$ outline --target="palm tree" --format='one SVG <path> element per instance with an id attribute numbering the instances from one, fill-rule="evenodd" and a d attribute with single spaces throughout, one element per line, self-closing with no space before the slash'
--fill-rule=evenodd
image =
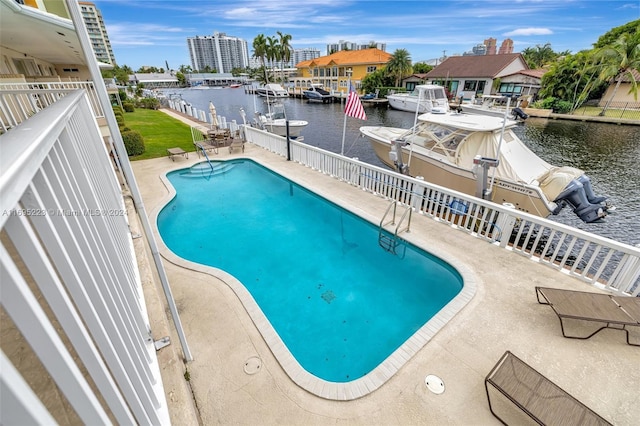
<path id="1" fill-rule="evenodd" d="M 282 75 L 282 79 L 284 82 L 284 62 L 288 62 L 291 58 L 291 47 L 289 42 L 292 38 L 292 36 L 288 34 L 284 34 L 278 30 L 277 33 L 279 37 L 280 53 L 281 65 Z"/>
<path id="2" fill-rule="evenodd" d="M 616 84 L 610 98 L 605 105 L 600 115 L 604 115 L 610 104 L 614 98 L 624 77 L 627 76 L 631 82 L 631 89 L 629 93 L 633 93 L 635 99 L 637 99 L 638 81 L 635 80 L 632 70 L 640 70 L 640 24 L 634 33 L 627 33 L 623 34 L 614 42 L 610 45 L 604 47 L 595 54 L 599 60 L 600 71 L 599 78 L 600 81 L 609 81 L 613 78 L 616 79 Z"/>
<path id="3" fill-rule="evenodd" d="M 266 50 L 266 56 L 272 68 L 274 66 L 273 64 L 279 61 L 281 56 L 280 48 L 278 38 L 269 36 L 266 40 L 267 47 Z"/>
<path id="4" fill-rule="evenodd" d="M 396 49 L 386 66 L 387 73 L 395 78 L 396 87 L 399 87 L 401 80 L 412 73 L 412 68 L 411 57 L 409 53 L 406 49 Z"/>
<path id="5" fill-rule="evenodd" d="M 555 53 L 551 47 L 550 43 L 546 43 L 544 46 L 536 45 L 534 49 L 530 47 L 523 50 L 522 53 L 529 67 L 533 69 L 541 68 L 545 65 L 551 62 L 557 58 L 558 54 Z"/>
<path id="6" fill-rule="evenodd" d="M 268 48 L 267 44 L 267 40 L 263 34 L 260 34 L 254 38 L 252 46 L 254 51 L 253 57 L 260 59 L 262 66 L 264 70 L 264 79 L 265 83 L 268 83 L 268 78 L 266 70 L 266 64 L 267 48 Z"/>

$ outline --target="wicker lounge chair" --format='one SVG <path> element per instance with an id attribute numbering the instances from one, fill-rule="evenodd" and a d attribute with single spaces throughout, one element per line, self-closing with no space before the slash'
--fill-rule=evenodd
<path id="1" fill-rule="evenodd" d="M 634 346 L 640 346 L 640 338 L 630 340 L 630 330 L 640 336 L 640 298 L 635 297 L 615 296 L 605 294 L 557 289 L 553 288 L 536 287 L 536 294 L 539 303 L 550 305 L 560 320 L 563 336 L 569 338 L 588 339 L 603 329 L 608 328 L 623 330 L 626 334 L 627 343 Z M 584 324 L 589 321 L 603 325 L 599 328 L 586 336 L 569 335 L 565 329 L 565 323 L 568 320 Z"/>
<path id="2" fill-rule="evenodd" d="M 506 351 L 484 380 L 490 410 L 494 416 L 504 424 L 523 424 L 527 422 L 524 414 L 539 424 L 548 425 L 607 425 L 611 424 L 509 351 Z"/>

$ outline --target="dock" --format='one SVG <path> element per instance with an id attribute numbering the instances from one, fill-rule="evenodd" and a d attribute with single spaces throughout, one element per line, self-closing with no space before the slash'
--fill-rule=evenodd
<path id="1" fill-rule="evenodd" d="M 362 94 L 360 97 L 361 101 L 364 106 L 368 106 L 381 107 L 379 106 L 388 107 L 388 100 L 385 98 L 363 99 Z M 304 88 L 286 88 L 289 94 L 289 97 L 299 99 L 305 99 L 303 92 Z M 341 103 L 347 98 L 346 94 L 339 92 L 333 92 L 332 90 L 331 103 Z M 256 94 L 255 89 L 257 87 L 249 86 L 244 86 L 245 93 L 250 94 Z"/>

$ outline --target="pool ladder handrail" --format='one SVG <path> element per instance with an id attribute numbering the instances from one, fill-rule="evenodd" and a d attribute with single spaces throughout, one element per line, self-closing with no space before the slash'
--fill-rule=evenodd
<path id="1" fill-rule="evenodd" d="M 206 150 L 202 144 L 201 143 L 197 143 L 196 145 L 202 152 L 207 161 L 211 168 L 211 170 L 214 170 L 214 168 L 206 152 Z"/>
<path id="2" fill-rule="evenodd" d="M 396 254 L 396 249 L 400 244 L 398 237 L 398 234 L 402 232 L 410 232 L 410 228 L 412 212 L 411 206 L 405 206 L 405 210 L 401 218 L 398 222 L 392 236 L 385 234 L 385 231 L 391 233 L 385 229 L 386 225 L 393 224 L 394 226 L 397 212 L 397 203 L 394 199 L 389 205 L 380 222 L 378 242 L 383 249 L 391 253 Z M 386 222 L 385 221 L 390 212 L 392 212 L 392 216 L 390 220 Z M 407 218 L 407 226 L 403 228 L 400 227 Z"/>

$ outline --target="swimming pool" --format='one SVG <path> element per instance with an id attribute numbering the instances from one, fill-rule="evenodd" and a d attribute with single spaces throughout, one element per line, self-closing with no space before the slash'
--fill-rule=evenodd
<path id="1" fill-rule="evenodd" d="M 398 350 L 463 289 L 463 280 L 459 272 L 448 263 L 408 243 L 404 243 L 395 256 L 378 246 L 378 227 L 250 160 L 234 160 L 226 162 L 214 162 L 214 171 L 206 163 L 166 174 L 177 195 L 160 211 L 157 220 L 158 229 L 166 246 L 177 255 L 191 261 L 221 269 L 236 277 L 249 292 L 297 363 L 310 374 L 327 382 L 342 383 L 357 381 L 367 376 Z"/>

